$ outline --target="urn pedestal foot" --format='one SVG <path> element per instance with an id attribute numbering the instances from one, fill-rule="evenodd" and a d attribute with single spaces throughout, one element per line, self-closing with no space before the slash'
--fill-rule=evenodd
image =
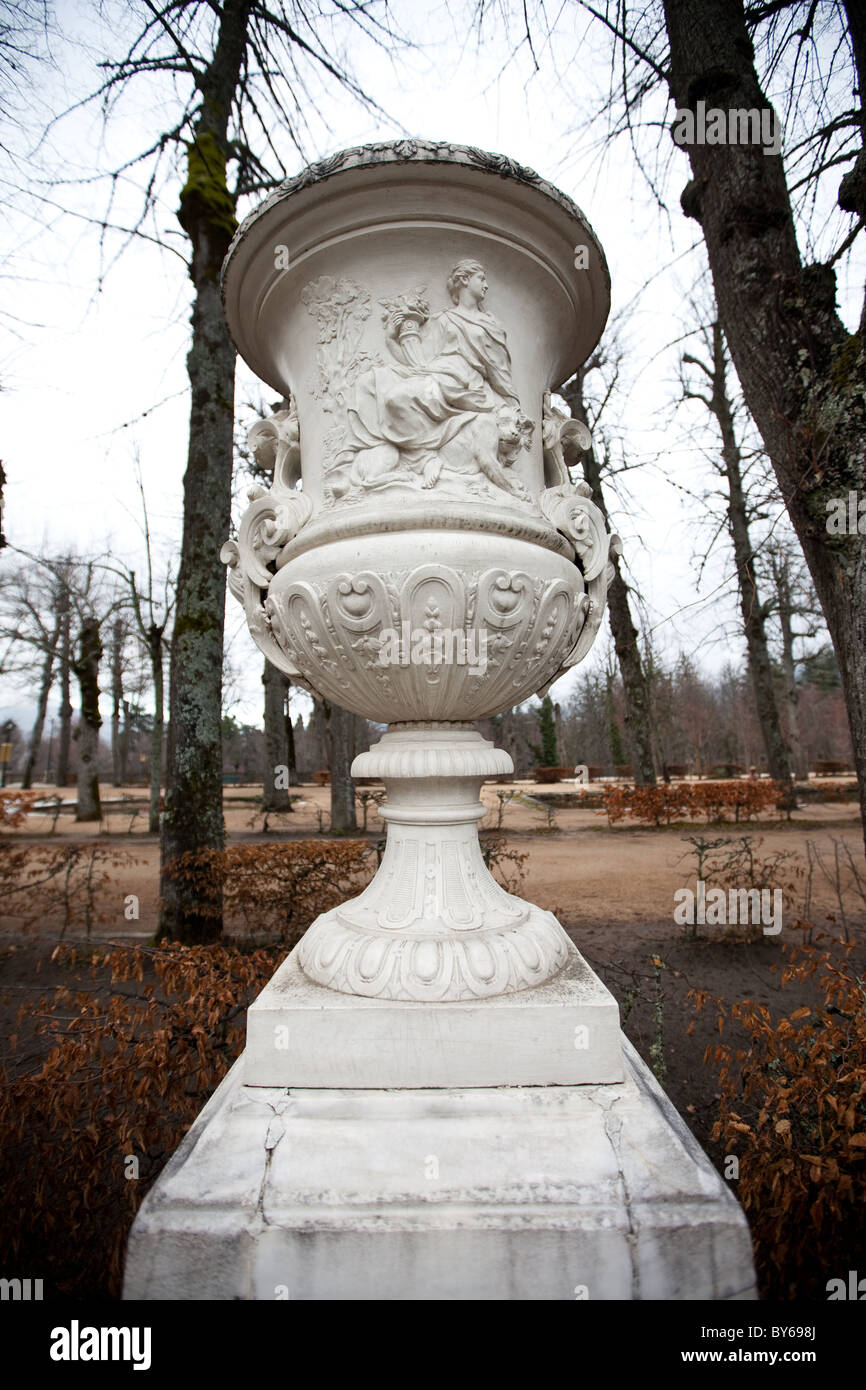
<path id="1" fill-rule="evenodd" d="M 424 1003 L 383 998 L 353 997 L 311 982 L 299 966 L 299 947 L 284 962 L 248 1010 L 244 1078 L 248 1084 L 263 1086 L 385 1088 L 609 1084 L 623 1080 L 618 1005 L 569 940 L 565 965 L 550 981 L 533 989 L 488 998 Z"/>
<path id="2" fill-rule="evenodd" d="M 507 892 L 495 880 L 484 862 L 476 826 L 487 810 L 478 797 L 484 777 L 514 771 L 510 756 L 484 739 L 470 724 L 406 724 L 394 726 L 375 747 L 354 760 L 353 775 L 382 777 L 388 798 L 381 812 L 388 825 L 387 847 L 375 878 L 363 893 L 314 920 L 297 949 L 300 967 L 311 981 L 352 996 L 412 1002 L 445 1002 L 488 998 L 544 985 L 566 966 L 570 940 L 553 915 Z"/>

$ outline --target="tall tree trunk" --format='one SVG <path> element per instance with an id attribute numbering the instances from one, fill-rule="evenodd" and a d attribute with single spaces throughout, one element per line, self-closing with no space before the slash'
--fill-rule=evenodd
<path id="1" fill-rule="evenodd" d="M 285 727 L 287 756 L 289 772 L 289 786 L 298 786 L 298 776 L 294 726 L 292 721 L 290 699 L 291 682 L 288 677 L 284 677 L 285 683 Z"/>
<path id="2" fill-rule="evenodd" d="M 748 525 L 747 505 L 742 482 L 741 454 L 736 437 L 732 406 L 727 392 L 726 377 L 727 362 L 721 325 L 716 321 L 712 327 L 712 387 L 709 406 L 719 425 L 728 494 L 728 524 L 734 551 L 743 627 L 747 645 L 749 670 L 770 776 L 783 786 L 789 786 L 792 780 L 790 762 L 782 730 L 775 690 L 773 671 L 765 629 L 766 610 L 760 598 Z"/>
<path id="3" fill-rule="evenodd" d="M 193 942 L 217 939 L 222 933 L 222 885 L 217 875 L 176 875 L 170 867 L 180 855 L 223 847 L 221 715 L 225 572 L 218 555 L 230 528 L 235 355 L 221 308 L 219 270 L 237 223 L 226 179 L 228 123 L 245 56 L 250 0 L 225 0 L 219 9 L 219 33 L 212 60 L 199 79 L 202 103 L 194 140 L 188 148 L 186 183 L 182 191 L 178 217 L 192 244 L 190 273 L 195 289 L 192 316 L 192 340 L 187 362 L 191 391 L 189 451 L 184 484 L 184 520 L 171 655 L 167 779 L 161 850 L 161 908 L 159 936 Z"/>
<path id="4" fill-rule="evenodd" d="M 79 684 L 80 696 L 80 719 L 75 735 L 78 746 L 77 804 L 76 821 L 101 821 L 101 809 L 97 763 L 101 722 L 99 711 L 99 665 L 103 654 L 98 619 L 89 616 L 83 621 L 79 636 L 78 656 L 72 667 Z"/>
<path id="5" fill-rule="evenodd" d="M 763 438 L 822 605 L 838 661 L 851 730 L 866 840 L 866 549 L 859 534 L 828 534 L 828 503 L 852 490 L 866 495 L 866 361 L 862 329 L 849 336 L 835 306 L 836 278 L 830 266 L 802 265 L 782 159 L 756 144 L 692 144 L 688 150 L 693 176 L 682 196 L 683 211 L 701 223 L 721 322 L 749 410 Z M 719 110 L 771 108 L 759 83 L 741 0 L 663 0 L 671 57 L 670 90 L 677 107 L 696 110 L 698 99 Z M 860 177 L 854 169 L 840 187 L 840 205 L 866 215 L 866 189 L 860 152 Z M 866 56 L 858 17 L 863 7 L 847 6 L 862 105 L 866 84 Z"/>
<path id="6" fill-rule="evenodd" d="M 503 712 L 500 729 L 500 736 L 497 742 L 512 759 L 514 766 L 514 776 L 518 776 L 518 759 L 517 755 L 518 745 L 518 739 L 516 729 L 516 719 L 514 709 Z"/>
<path id="7" fill-rule="evenodd" d="M 782 667 L 792 763 L 795 775 L 801 779 L 807 776 L 799 722 L 799 695 L 796 678 L 796 666 L 794 654 L 795 633 L 793 626 L 794 611 L 787 554 L 780 553 L 770 556 L 776 592 L 777 607 L 782 641 Z"/>
<path id="8" fill-rule="evenodd" d="M 123 698 L 123 722 L 118 739 L 119 761 L 119 769 L 121 785 L 126 785 L 128 781 L 128 768 L 131 732 L 132 717 L 130 700 Z"/>
<path id="9" fill-rule="evenodd" d="M 628 596 L 628 586 L 622 574 L 620 556 L 611 555 L 614 573 L 607 594 L 608 615 L 625 694 L 625 734 L 634 780 L 639 785 L 656 786 L 656 772 L 654 763 L 650 687 L 644 672 L 638 642 L 638 632 L 633 622 Z M 582 465 L 586 481 L 592 489 L 593 500 L 602 512 L 609 531 L 610 521 L 603 490 L 601 468 L 594 449 L 582 453 Z M 584 394 L 586 368 L 582 368 L 561 393 L 569 407 L 572 416 L 589 426 Z"/>
<path id="10" fill-rule="evenodd" d="M 613 686 L 613 675 L 609 670 L 606 676 L 606 708 L 608 728 L 608 736 L 612 765 L 615 772 L 617 766 L 622 766 L 624 762 L 624 752 L 616 711 Z"/>
<path id="11" fill-rule="evenodd" d="M 313 771 L 329 769 L 331 760 L 327 706 L 325 702 L 318 700 L 314 700 L 312 719 L 313 747 L 313 758 L 314 764 Z"/>
<path id="12" fill-rule="evenodd" d="M 564 747 L 562 717 L 560 704 L 555 701 L 553 706 L 554 718 L 554 727 L 557 753 L 556 766 L 562 765 L 565 756 Z"/>
<path id="13" fill-rule="evenodd" d="M 282 673 L 265 657 L 262 679 L 264 690 L 264 756 L 262 805 L 265 811 L 290 811 L 291 807 L 288 789 L 289 771 L 289 755 L 287 741 L 286 696 L 286 680 Z"/>
<path id="14" fill-rule="evenodd" d="M 154 715 L 151 739 L 149 811 L 149 829 L 152 834 L 160 830 L 160 810 L 164 725 L 164 678 L 162 644 L 164 627 L 152 625 L 148 631 L 148 649 L 150 658 L 154 696 Z"/>
<path id="15" fill-rule="evenodd" d="M 57 655 L 57 645 L 60 633 L 60 619 L 59 613 L 51 639 L 50 649 L 45 653 L 40 684 L 36 717 L 31 734 L 26 759 L 24 765 L 21 784 L 23 789 L 30 789 L 36 764 L 41 746 L 48 701 L 53 678 L 54 663 Z"/>
<path id="16" fill-rule="evenodd" d="M 116 788 L 122 785 L 120 738 L 121 732 L 121 714 L 123 703 L 122 652 L 124 636 L 124 624 L 122 618 L 117 617 L 112 625 L 111 647 L 112 712 L 111 729 L 112 783 Z"/>
<path id="17" fill-rule="evenodd" d="M 67 786 L 70 780 L 70 758 L 73 708 L 71 701 L 71 617 L 69 589 L 63 584 L 59 597 L 59 677 L 60 693 L 58 750 L 55 785 L 61 788 Z"/>
<path id="18" fill-rule="evenodd" d="M 329 763 L 331 778 L 331 831 L 335 834 L 345 834 L 356 830 L 355 789 L 350 770 L 354 754 L 353 741 L 353 719 L 350 713 L 336 704 L 328 703 L 325 708 L 328 729 Z"/>

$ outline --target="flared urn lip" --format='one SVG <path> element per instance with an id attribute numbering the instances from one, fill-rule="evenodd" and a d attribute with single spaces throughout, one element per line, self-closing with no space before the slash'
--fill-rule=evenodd
<path id="1" fill-rule="evenodd" d="M 610 275 L 603 249 L 585 215 L 572 199 L 534 171 L 503 155 L 443 141 L 414 138 L 347 148 L 314 163 L 282 183 L 241 222 L 223 262 L 220 281 L 225 314 L 231 336 L 242 357 L 260 378 L 283 394 L 288 385 L 276 361 L 274 346 L 260 330 L 259 312 L 280 279 L 294 268 L 277 265 L 273 247 L 291 242 L 300 219 L 317 203 L 339 200 L 342 185 L 346 193 L 363 186 L 357 175 L 384 183 L 390 175 L 393 183 L 399 180 L 399 171 L 431 170 L 431 190 L 438 185 L 437 195 L 450 185 L 456 198 L 467 200 L 473 189 L 490 193 L 492 181 L 511 185 L 509 202 L 517 212 L 535 218 L 538 242 L 527 249 L 540 252 L 572 302 L 574 330 L 562 351 L 558 379 L 548 383 L 552 389 L 560 385 L 586 361 L 600 339 L 610 311 Z M 584 268 L 576 267 L 576 247 L 585 246 L 589 264 Z M 442 199 L 438 195 L 427 215 L 441 215 Z M 291 248 L 302 257 L 315 251 L 312 245 Z M 363 229 L 363 218 L 352 229 Z"/>

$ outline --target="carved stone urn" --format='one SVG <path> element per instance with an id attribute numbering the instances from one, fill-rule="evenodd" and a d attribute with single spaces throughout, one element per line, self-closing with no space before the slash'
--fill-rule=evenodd
<path id="1" fill-rule="evenodd" d="M 297 950 L 306 978 L 343 994 L 401 1001 L 463 1001 L 510 994 L 543 984 L 562 970 L 572 947 L 554 916 L 500 888 L 484 864 L 477 833 L 483 779 L 513 771 L 512 759 L 477 733 L 473 721 L 500 713 L 545 690 L 587 654 L 603 616 L 613 543 L 585 482 L 572 483 L 566 458 L 589 440 L 584 429 L 551 407 L 549 394 L 584 362 L 601 334 L 609 308 L 609 279 L 602 250 L 577 206 L 531 171 L 475 149 L 415 140 L 340 152 L 280 186 L 240 227 L 224 263 L 223 282 L 226 315 L 235 344 L 253 370 L 292 404 L 252 430 L 250 446 L 274 472 L 270 489 L 254 488 L 236 540 L 224 546 L 232 593 L 243 603 L 253 639 L 273 663 L 309 692 L 390 727 L 377 745 L 354 760 L 353 775 L 383 779 L 388 842 L 378 874 L 364 892 L 314 921 Z"/>
<path id="2" fill-rule="evenodd" d="M 569 480 L 586 432 L 552 408 L 548 394 L 587 358 L 605 323 L 608 281 L 602 253 L 577 207 L 530 171 L 476 150 L 415 141 L 343 152 L 284 184 L 241 226 L 224 266 L 225 305 L 234 340 L 253 369 L 291 404 L 255 426 L 249 443 L 274 483 L 258 489 L 223 557 L 259 647 L 298 684 L 390 727 L 352 771 L 385 780 L 388 841 L 379 872 L 364 893 L 316 919 L 248 1009 L 246 1047 L 144 1199 L 130 1232 L 124 1299 L 456 1301 L 743 1299 L 755 1291 L 746 1217 L 620 1029 L 617 1003 L 552 916 L 500 888 L 486 869 L 477 837 L 483 779 L 512 771 L 511 758 L 480 736 L 473 723 L 541 692 L 588 651 L 604 612 L 611 544 L 585 484 Z"/>

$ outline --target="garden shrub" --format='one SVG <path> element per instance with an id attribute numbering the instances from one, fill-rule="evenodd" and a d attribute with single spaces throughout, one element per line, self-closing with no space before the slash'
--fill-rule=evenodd
<path id="1" fill-rule="evenodd" d="M 119 900 L 112 871 L 141 862 L 130 853 L 105 845 L 81 843 L 50 845 L 35 845 L 18 840 L 0 838 L 0 896 L 5 916 L 15 919 L 18 926 L 25 929 L 36 924 L 59 926 L 61 938 L 70 930 L 82 930 L 88 937 L 94 925 L 117 921 Z"/>
<path id="2" fill-rule="evenodd" d="M 0 788 L 0 830 L 16 828 L 24 823 L 29 812 L 37 798 L 36 793 L 15 788 Z"/>
<path id="3" fill-rule="evenodd" d="M 746 1047 L 723 1041 L 708 1047 L 704 1059 L 719 1067 L 721 1100 L 712 1138 L 739 1160 L 739 1175 L 735 1190 L 749 1218 L 764 1297 L 827 1299 L 827 1282 L 862 1266 L 866 1231 L 866 1008 L 864 1004 L 863 947 L 819 932 L 814 943 L 782 947 L 789 959 L 781 974 L 782 985 L 811 979 L 817 990 L 816 1003 L 775 1018 L 767 1006 L 748 1000 L 727 1006 L 715 999 L 720 1038 L 732 1022 L 745 1031 Z M 698 1010 L 710 1000 L 705 990 L 690 992 Z"/>
<path id="4" fill-rule="evenodd" d="M 708 822 L 749 820 L 766 810 L 775 807 L 780 799 L 780 789 L 774 781 L 762 779 L 688 783 L 662 783 L 652 787 L 607 786 L 604 793 L 604 811 L 610 824 L 628 819 L 656 825 L 681 820 L 703 819 Z"/>
<path id="5" fill-rule="evenodd" d="M 19 1023 L 53 1039 L 49 1053 L 34 1071 L 16 1075 L 11 1065 L 0 1070 L 0 1177 L 4 1198 L 0 1261 L 5 1271 L 25 1269 L 44 1279 L 50 1296 L 120 1295 L 124 1244 L 133 1217 L 147 1189 L 243 1046 L 245 1010 L 286 953 L 277 949 L 246 952 L 234 945 L 171 946 L 114 946 L 86 954 L 94 984 L 89 988 L 56 987 L 52 995 L 22 1006 Z M 76 947 L 60 944 L 53 953 L 73 969 L 81 960 Z"/>
<path id="6" fill-rule="evenodd" d="M 217 916 L 219 909 L 219 894 L 215 890 L 221 885 L 224 913 L 229 927 L 293 944 L 317 916 L 362 891 L 375 873 L 376 863 L 375 851 L 367 840 L 309 840 L 277 843 L 237 844 L 221 850 L 202 850 L 183 854 L 166 866 L 167 873 L 194 886 L 199 900 Z"/>

